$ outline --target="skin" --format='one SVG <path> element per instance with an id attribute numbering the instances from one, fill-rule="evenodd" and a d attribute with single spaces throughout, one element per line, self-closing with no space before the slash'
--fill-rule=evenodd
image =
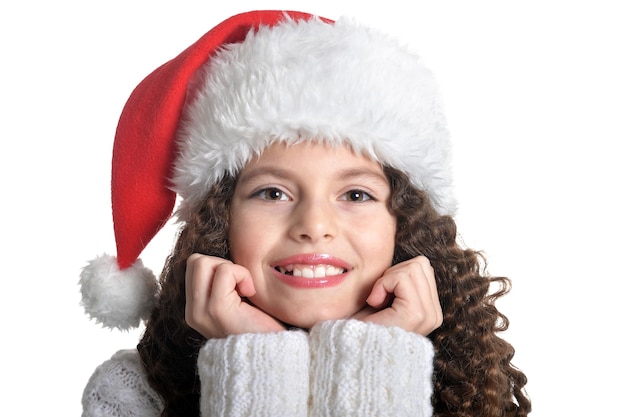
<path id="1" fill-rule="evenodd" d="M 240 173 L 231 204 L 229 239 L 232 261 L 196 253 L 187 260 L 186 285 L 186 322 L 207 338 L 223 337 L 233 334 L 282 331 L 287 325 L 308 329 L 320 321 L 352 318 L 405 329 L 425 336 L 441 325 L 442 315 L 432 267 L 423 255 L 391 267 L 395 241 L 396 218 L 388 211 L 390 187 L 380 164 L 345 147 L 334 148 L 322 143 L 303 143 L 287 146 L 276 142 L 246 165 Z M 290 271 L 295 263 L 297 270 L 324 270 L 330 275 L 326 278 L 294 278 Z"/>

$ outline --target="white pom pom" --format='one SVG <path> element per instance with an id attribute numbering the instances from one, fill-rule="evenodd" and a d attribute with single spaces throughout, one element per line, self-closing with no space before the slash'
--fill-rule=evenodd
<path id="1" fill-rule="evenodd" d="M 158 286 L 154 275 L 139 259 L 130 267 L 124 270 L 120 270 L 115 257 L 108 255 L 102 255 L 91 261 L 81 272 L 79 284 L 81 288 L 82 299 L 81 304 L 89 316 L 106 327 L 124 330 L 139 326 L 140 320 L 148 318 L 157 298 Z"/>

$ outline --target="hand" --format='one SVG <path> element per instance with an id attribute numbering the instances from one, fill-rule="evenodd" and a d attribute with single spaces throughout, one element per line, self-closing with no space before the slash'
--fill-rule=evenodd
<path id="1" fill-rule="evenodd" d="M 443 321 L 442 309 L 439 301 L 433 269 L 428 259 L 422 255 L 410 260 L 397 264 L 386 270 L 382 277 L 377 280 L 367 300 L 368 306 L 352 317 L 365 321 L 390 326 L 394 326 L 426 336 L 441 325 Z"/>
<path id="2" fill-rule="evenodd" d="M 248 270 L 225 259 L 198 254 L 193 254 L 188 258 L 185 277 L 186 295 L 185 318 L 188 325 L 207 338 L 219 338 L 234 334 L 272 332 L 286 330 L 279 322 L 259 309 L 250 304 L 242 298 L 253 296 L 256 291 L 250 274 Z"/>

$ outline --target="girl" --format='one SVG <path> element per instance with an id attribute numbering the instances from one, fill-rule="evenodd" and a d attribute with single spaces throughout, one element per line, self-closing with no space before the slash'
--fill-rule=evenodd
<path id="1" fill-rule="evenodd" d="M 138 351 L 120 351 L 96 370 L 83 394 L 84 416 L 513 416 L 527 416 L 531 405 L 523 390 L 527 377 L 510 364 L 514 348 L 495 335 L 509 324 L 493 303 L 510 289 L 508 279 L 486 276 L 480 253 L 458 246 L 449 162 L 449 140 L 434 79 L 418 57 L 385 36 L 345 19 L 335 22 L 296 12 L 257 11 L 234 16 L 216 27 L 174 59 L 153 72 L 134 90 L 120 118 L 113 155 L 112 200 L 118 254 L 94 259 L 81 273 L 83 303 L 88 314 L 109 327 L 129 328 L 148 318 Z M 168 218 L 179 195 L 177 213 L 183 227 L 157 286 L 137 257 Z"/>

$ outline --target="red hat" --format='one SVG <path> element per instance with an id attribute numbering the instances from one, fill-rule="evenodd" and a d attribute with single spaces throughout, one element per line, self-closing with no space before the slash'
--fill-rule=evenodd
<path id="1" fill-rule="evenodd" d="M 334 22 L 304 13 L 288 11 L 254 11 L 233 16 L 215 27 L 175 58 L 155 70 L 137 86 L 126 103 L 119 121 L 114 144 L 112 170 L 112 204 L 117 256 L 103 255 L 90 262 L 81 273 L 82 303 L 88 315 L 107 326 L 127 329 L 147 318 L 157 297 L 158 287 L 151 271 L 144 267 L 138 257 L 146 246 L 172 215 L 177 194 L 182 198 L 177 217 L 184 221 L 203 198 L 210 185 L 226 174 L 234 175 L 253 157 L 275 141 L 321 140 L 338 144 L 347 144 L 377 160 L 405 171 L 417 186 L 427 191 L 440 212 L 450 215 L 454 210 L 449 163 L 449 140 L 434 78 L 417 56 L 384 35 L 345 19 Z"/>

